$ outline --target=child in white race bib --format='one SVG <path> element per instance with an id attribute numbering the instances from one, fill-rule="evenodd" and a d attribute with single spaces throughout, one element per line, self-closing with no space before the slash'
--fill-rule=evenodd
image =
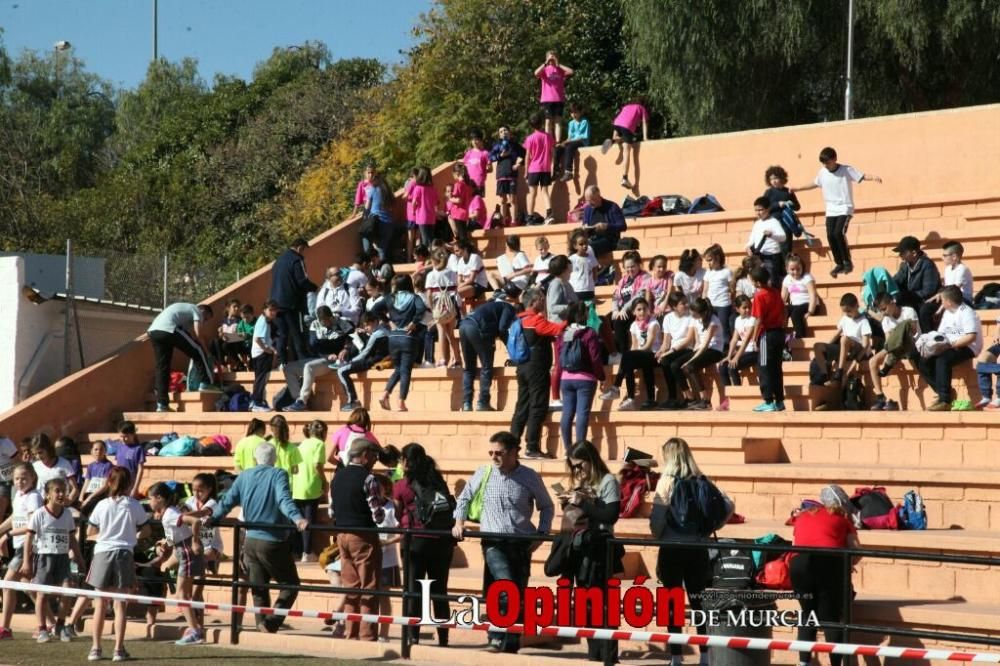
<path id="1" fill-rule="evenodd" d="M 31 463 L 19 463 L 14 466 L 12 478 L 12 515 L 0 524 L 0 547 L 6 540 L 11 539 L 13 558 L 9 561 L 4 581 L 23 581 L 20 569 L 23 563 L 23 545 L 26 537 L 29 519 L 33 513 L 42 507 L 43 503 L 42 497 L 36 490 L 37 477 Z M 3 610 L 0 622 L 0 640 L 12 639 L 10 625 L 16 605 L 16 590 L 4 588 L 3 593 Z"/>

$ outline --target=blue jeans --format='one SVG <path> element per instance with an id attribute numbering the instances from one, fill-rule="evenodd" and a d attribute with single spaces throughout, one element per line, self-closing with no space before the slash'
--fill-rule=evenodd
<path id="1" fill-rule="evenodd" d="M 388 381 L 385 389 L 386 393 L 392 393 L 397 383 L 400 384 L 400 399 L 405 401 L 408 396 L 412 370 L 416 359 L 416 339 L 408 335 L 395 334 L 389 336 L 389 352 L 394 365 L 394 370 Z M 422 335 L 422 331 L 417 334 Z"/>
<path id="2" fill-rule="evenodd" d="M 463 378 L 463 403 L 471 403 L 474 390 L 474 381 L 477 370 L 477 362 L 480 376 L 480 386 L 478 404 L 487 406 L 490 402 L 495 350 L 495 340 L 485 339 L 474 319 L 466 318 L 461 321 L 459 328 L 461 349 L 464 363 Z"/>
<path id="3" fill-rule="evenodd" d="M 387 258 L 391 249 L 391 245 L 395 235 L 395 227 L 394 223 L 377 222 L 377 228 L 379 239 L 378 244 L 374 247 L 383 261 L 388 261 Z M 370 253 L 373 245 L 371 241 L 366 237 L 362 237 L 362 248 L 365 253 Z"/>
<path id="4" fill-rule="evenodd" d="M 596 393 L 597 382 L 593 380 L 571 380 L 563 379 L 560 384 L 561 396 L 563 405 L 562 410 L 560 429 L 565 452 L 569 452 L 573 444 L 586 439 L 589 419 L 592 403 Z M 575 417 L 575 439 L 571 439 L 571 429 Z"/>
<path id="5" fill-rule="evenodd" d="M 484 595 L 494 581 L 501 580 L 512 580 L 522 592 L 529 582 L 531 561 L 530 542 L 524 541 L 499 542 L 495 541 L 482 541 L 485 566 L 484 571 Z M 500 632 L 488 632 L 488 639 L 491 644 L 498 645 L 502 652 L 517 653 L 520 643 L 519 634 Z M 508 601 L 506 594 L 499 596 L 498 610 L 501 614 L 506 613 Z M 523 606 L 518 615 L 518 623 L 523 622 Z"/>
<path id="6" fill-rule="evenodd" d="M 978 363 L 975 368 L 977 373 L 978 384 L 983 398 L 988 400 L 994 398 L 994 392 L 992 384 L 992 377 L 996 376 L 996 395 L 1000 398 L 1000 363 Z"/>

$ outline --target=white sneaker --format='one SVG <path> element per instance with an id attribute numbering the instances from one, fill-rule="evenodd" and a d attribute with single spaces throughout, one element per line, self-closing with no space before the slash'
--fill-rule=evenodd
<path id="1" fill-rule="evenodd" d="M 974 409 L 979 410 L 983 409 L 990 404 L 990 400 L 986 398 L 982 398 L 981 400 L 974 405 Z"/>
<path id="2" fill-rule="evenodd" d="M 561 411 L 563 404 L 561 400 L 552 400 L 549 404 L 549 411 Z"/>
<path id="3" fill-rule="evenodd" d="M 265 403 L 263 404 L 252 404 L 250 411 L 253 412 L 269 412 L 273 411 L 271 407 Z"/>
<path id="4" fill-rule="evenodd" d="M 622 354 L 618 353 L 609 355 L 608 365 L 616 365 L 621 363 L 622 358 Z"/>
<path id="5" fill-rule="evenodd" d="M 424 361 L 420 366 L 420 368 L 425 369 L 432 369 L 436 367 L 435 364 L 429 361 Z"/>
<path id="6" fill-rule="evenodd" d="M 620 397 L 620 389 L 616 386 L 612 386 L 601 394 L 600 397 L 601 400 L 614 400 Z"/>
<path id="7" fill-rule="evenodd" d="M 620 411 L 638 411 L 638 406 L 635 401 L 631 398 L 626 398 L 620 403 L 619 408 Z"/>

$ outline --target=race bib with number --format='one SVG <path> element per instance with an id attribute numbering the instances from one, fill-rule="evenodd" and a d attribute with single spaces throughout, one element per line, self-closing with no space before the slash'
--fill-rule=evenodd
<path id="1" fill-rule="evenodd" d="M 11 482 L 13 478 L 15 463 L 10 463 L 0 466 L 0 482 Z"/>
<path id="2" fill-rule="evenodd" d="M 37 552 L 40 554 L 67 554 L 69 550 L 70 537 L 68 533 L 64 532 L 57 532 L 49 531 L 38 536 L 37 545 Z"/>
<path id="3" fill-rule="evenodd" d="M 12 516 L 12 531 L 25 528 L 28 526 L 28 518 L 24 516 Z"/>
<path id="4" fill-rule="evenodd" d="M 200 533 L 201 541 L 204 548 L 214 548 L 216 533 L 216 528 L 211 527 L 207 528 L 202 525 Z"/>
<path id="5" fill-rule="evenodd" d="M 88 483 L 85 490 L 88 494 L 96 492 L 101 489 L 104 485 L 106 481 L 106 477 L 94 477 L 89 479 Z"/>

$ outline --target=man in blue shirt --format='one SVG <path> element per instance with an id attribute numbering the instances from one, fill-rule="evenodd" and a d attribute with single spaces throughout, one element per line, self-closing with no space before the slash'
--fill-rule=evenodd
<path id="1" fill-rule="evenodd" d="M 277 454 L 273 445 L 265 443 L 255 448 L 254 455 L 257 466 L 241 473 L 230 489 L 221 499 L 210 518 L 205 521 L 205 527 L 225 517 L 237 504 L 243 507 L 243 521 L 250 523 L 293 524 L 300 531 L 306 530 L 308 524 L 292 499 L 287 474 L 284 470 L 275 468 Z M 272 528 L 247 529 L 243 553 L 251 585 L 267 585 L 272 578 L 280 585 L 298 585 L 300 581 L 290 547 L 288 529 Z M 258 630 L 276 633 L 284 620 L 283 616 L 265 616 L 258 614 L 256 620 Z M 281 589 L 275 603 L 275 608 L 291 608 L 297 596 L 297 590 Z M 267 588 L 253 586 L 252 590 L 254 605 L 260 607 L 270 607 L 270 595 Z"/>
<path id="2" fill-rule="evenodd" d="M 588 234 L 588 242 L 596 257 L 600 257 L 614 251 L 622 234 L 627 228 L 625 217 L 619 205 L 611 201 L 602 198 L 599 188 L 595 184 L 587 187 L 584 193 L 587 204 L 583 212 L 583 228 Z"/>

